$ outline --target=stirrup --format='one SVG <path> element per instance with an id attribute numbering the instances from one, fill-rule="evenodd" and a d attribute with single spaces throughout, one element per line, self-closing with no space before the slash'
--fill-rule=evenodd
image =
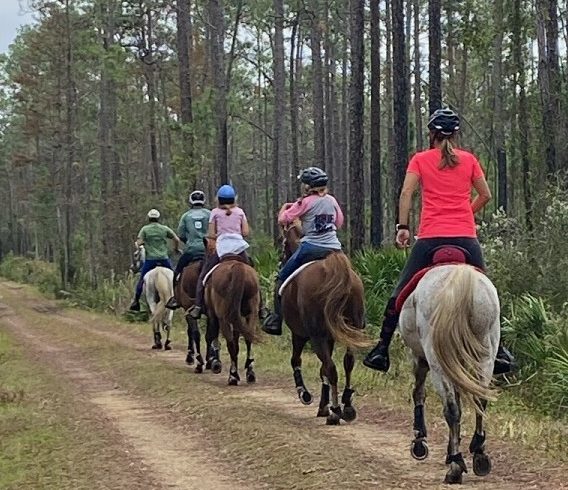
<path id="1" fill-rule="evenodd" d="M 169 309 L 174 310 L 180 307 L 181 306 L 176 299 L 175 296 L 172 296 L 168 301 L 165 306 L 165 307 Z"/>
<path id="2" fill-rule="evenodd" d="M 388 349 L 389 348 L 380 342 L 374 349 L 370 351 L 364 359 L 363 364 L 367 367 L 371 369 L 384 372 L 388 372 L 390 365 L 390 359 Z"/>
<path id="3" fill-rule="evenodd" d="M 200 319 L 202 313 L 202 309 L 199 305 L 194 305 L 188 310 L 187 315 L 188 316 L 195 320 L 196 320 Z"/>
<path id="4" fill-rule="evenodd" d="M 282 335 L 282 318 L 275 314 L 271 314 L 265 321 L 262 326 L 262 330 L 266 333 L 270 335 L 275 335 L 277 336 Z"/>

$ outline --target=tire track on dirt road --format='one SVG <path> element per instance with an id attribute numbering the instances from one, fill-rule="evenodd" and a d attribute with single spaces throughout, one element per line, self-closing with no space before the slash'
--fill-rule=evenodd
<path id="1" fill-rule="evenodd" d="M 228 391 L 226 396 L 241 402 L 252 400 L 267 407 L 277 407 L 278 415 L 288 422 L 299 426 L 309 433 L 324 434 L 334 443 L 353 448 L 370 455 L 377 465 L 385 465 L 392 474 L 383 481 L 376 481 L 383 488 L 430 488 L 437 487 L 445 471 L 443 460 L 445 452 L 445 443 L 441 433 L 429 439 L 432 456 L 427 462 L 417 463 L 410 459 L 408 453 L 410 437 L 410 426 L 406 417 L 392 411 L 381 412 L 371 405 L 361 405 L 357 408 L 362 416 L 358 422 L 338 428 L 324 426 L 322 420 L 313 418 L 315 409 L 302 407 L 294 398 L 293 391 L 270 385 L 260 385 L 253 387 Z M 524 460 L 513 460 L 506 446 L 491 440 L 490 449 L 494 462 L 494 473 L 483 480 L 473 476 L 466 476 L 467 486 L 490 489 L 527 488 L 564 488 L 559 470 L 544 469 Z M 183 365 L 182 351 L 172 351 L 178 355 L 152 353 L 148 347 L 148 339 L 134 332 L 128 335 L 111 330 L 94 315 L 92 321 L 86 320 L 85 314 L 72 311 L 58 311 L 52 302 L 42 300 L 38 310 L 56 317 L 62 328 L 73 327 L 73 331 L 109 340 L 132 350 L 141 351 L 145 356 L 178 366 Z M 225 376 L 194 375 L 192 381 L 214 388 L 227 390 Z M 12 301 L 18 299 L 18 308 L 30 311 L 37 308 L 37 303 L 33 307 L 21 306 L 22 295 L 20 290 L 16 295 L 4 283 L 0 285 L 0 292 L 8 295 Z M 103 397 L 111 397 L 112 390 L 103 390 Z M 39 299 L 28 297 L 32 304 Z M 123 409 L 128 413 L 132 406 Z M 140 443 L 148 445 L 148 440 Z M 440 431 L 445 435 L 445 428 Z"/>

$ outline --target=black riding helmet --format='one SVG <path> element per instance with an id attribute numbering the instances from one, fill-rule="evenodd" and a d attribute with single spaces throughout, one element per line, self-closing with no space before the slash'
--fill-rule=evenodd
<path id="1" fill-rule="evenodd" d="M 460 119 L 457 113 L 448 108 L 443 109 L 439 109 L 433 112 L 428 123 L 428 128 L 432 131 L 440 132 L 442 134 L 446 136 L 450 136 L 459 130 L 460 126 Z"/>
<path id="2" fill-rule="evenodd" d="M 323 187 L 327 185 L 329 179 L 326 173 L 321 169 L 317 167 L 308 167 L 300 172 L 298 178 L 302 183 L 307 185 L 312 188 Z"/>

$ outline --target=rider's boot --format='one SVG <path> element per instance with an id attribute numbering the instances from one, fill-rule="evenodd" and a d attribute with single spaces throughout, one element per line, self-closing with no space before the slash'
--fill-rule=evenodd
<path id="1" fill-rule="evenodd" d="M 263 331 L 271 335 L 282 335 L 282 321 L 281 302 L 281 298 L 279 294 L 279 290 L 283 281 L 277 280 L 275 285 L 274 296 L 274 312 L 269 315 L 264 322 L 262 328 Z"/>
<path id="2" fill-rule="evenodd" d="M 162 348 L 161 337 L 161 333 L 159 332 L 154 332 L 154 344 L 151 348 L 156 350 Z"/>
<path id="3" fill-rule="evenodd" d="M 387 307 L 386 307 L 379 341 L 375 347 L 369 352 L 363 361 L 363 364 L 368 368 L 380 371 L 387 372 L 390 366 L 389 350 L 388 350 L 394 333 L 398 323 L 399 315 L 396 311 L 395 305 L 396 301 L 395 297 L 388 300 Z"/>
<path id="4" fill-rule="evenodd" d="M 129 308 L 130 311 L 134 311 L 139 312 L 140 310 L 140 299 L 137 297 L 135 297 Z"/>
<path id="5" fill-rule="evenodd" d="M 494 365 L 493 375 L 505 374 L 515 370 L 516 366 L 515 358 L 509 350 L 500 343 Z"/>
<path id="6" fill-rule="evenodd" d="M 174 310 L 182 306 L 180 305 L 175 297 L 175 290 L 178 282 L 179 274 L 174 274 L 173 285 L 174 296 L 171 297 L 168 301 L 165 306 L 169 309 Z"/>

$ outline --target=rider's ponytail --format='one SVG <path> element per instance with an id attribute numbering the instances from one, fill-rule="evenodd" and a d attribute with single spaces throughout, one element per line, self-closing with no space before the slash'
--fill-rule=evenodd
<path id="1" fill-rule="evenodd" d="M 440 140 L 440 146 L 439 146 L 442 156 L 442 158 L 439 169 L 452 168 L 457 166 L 459 162 L 458 157 L 454 151 L 454 141 L 452 137 L 442 137 Z"/>

